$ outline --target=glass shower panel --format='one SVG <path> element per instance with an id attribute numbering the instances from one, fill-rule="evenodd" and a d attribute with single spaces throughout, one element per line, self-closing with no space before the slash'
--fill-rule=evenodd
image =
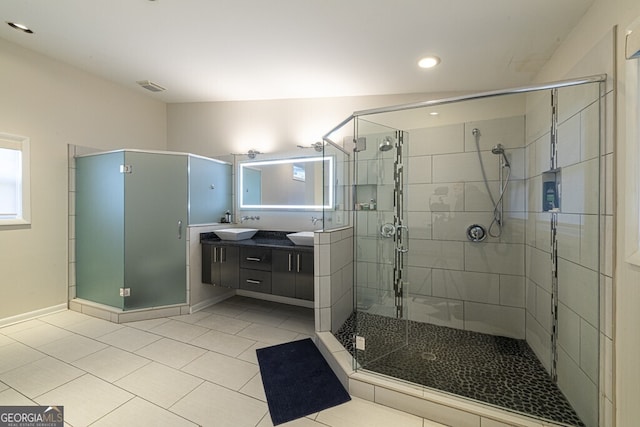
<path id="1" fill-rule="evenodd" d="M 76 158 L 76 296 L 80 298 L 123 309 L 124 301 L 118 290 L 123 287 L 124 267 L 124 176 L 119 169 L 124 162 L 124 152 L 117 152 Z"/>
<path id="2" fill-rule="evenodd" d="M 131 289 L 131 295 L 125 298 L 125 309 L 133 309 L 182 303 L 186 303 L 187 197 L 187 156 L 164 154 L 132 152 L 126 152 L 125 163 L 131 166 L 131 173 L 126 174 L 125 183 L 125 216 L 124 220 L 125 250 L 126 261 L 124 274 L 126 287 Z"/>
<path id="3" fill-rule="evenodd" d="M 203 224 L 219 222 L 221 218 L 225 216 L 225 211 L 231 211 L 232 207 L 231 179 L 231 165 L 203 158 L 193 156 L 189 156 L 189 224 Z"/>
<path id="4" fill-rule="evenodd" d="M 403 142 L 407 135 L 398 130 L 357 118 L 356 129 L 354 206 L 355 212 L 356 315 L 356 335 L 357 361 L 363 368 L 406 346 L 408 341 L 408 328 L 405 280 L 406 253 L 408 249 L 408 229 L 405 224 L 406 212 L 404 204 L 406 164 L 406 155 L 403 151 Z"/>
<path id="5" fill-rule="evenodd" d="M 555 370 L 558 386 L 587 426 L 598 426 L 599 368 L 599 306 L 601 196 L 600 191 L 602 159 L 600 145 L 601 133 L 600 117 L 601 111 L 600 84 L 591 84 L 557 89 L 557 170 L 556 168 L 558 209 L 551 213 L 551 222 L 556 234 L 556 261 L 557 286 L 554 304 L 558 329 L 555 350 Z"/>
<path id="6" fill-rule="evenodd" d="M 323 159 L 332 158 L 331 162 L 323 161 L 323 206 L 334 206 L 332 207 L 323 209 L 323 229 L 326 231 L 332 229 L 344 227 L 349 224 L 347 212 L 349 208 L 349 195 L 351 187 L 350 182 L 350 155 L 335 146 L 325 142 L 323 149 Z M 333 200 L 328 200 L 330 196 Z"/>

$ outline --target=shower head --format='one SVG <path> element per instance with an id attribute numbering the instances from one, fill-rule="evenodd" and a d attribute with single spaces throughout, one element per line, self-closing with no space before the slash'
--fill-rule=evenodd
<path id="1" fill-rule="evenodd" d="M 388 136 L 386 136 L 380 144 L 378 149 L 382 152 L 390 151 L 393 147 L 393 138 Z"/>
<path id="2" fill-rule="evenodd" d="M 504 166 L 511 168 L 510 167 L 510 163 L 506 155 L 503 145 L 499 143 L 491 149 L 491 153 L 498 155 L 502 155 L 504 160 Z"/>
<path id="3" fill-rule="evenodd" d="M 502 144 L 497 144 L 497 145 L 493 147 L 491 151 L 492 151 L 493 154 L 497 154 L 499 155 L 504 153 L 504 148 Z"/>

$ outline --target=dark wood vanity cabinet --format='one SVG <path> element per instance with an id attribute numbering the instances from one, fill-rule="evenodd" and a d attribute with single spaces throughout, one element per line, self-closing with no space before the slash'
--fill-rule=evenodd
<path id="1" fill-rule="evenodd" d="M 207 243 L 202 244 L 202 282 L 219 286 L 312 301 L 314 300 L 314 254 L 312 250 L 301 250 L 294 248 L 277 248 L 262 246 L 236 246 L 232 244 Z"/>
<path id="2" fill-rule="evenodd" d="M 314 300 L 314 261 L 313 252 L 292 250 L 288 250 L 272 249 L 272 277 L 271 290 L 272 294 L 289 297 L 307 300 Z"/>
<path id="3" fill-rule="evenodd" d="M 239 286 L 239 247 L 221 245 L 202 245 L 202 282 L 215 285 L 237 289 Z"/>

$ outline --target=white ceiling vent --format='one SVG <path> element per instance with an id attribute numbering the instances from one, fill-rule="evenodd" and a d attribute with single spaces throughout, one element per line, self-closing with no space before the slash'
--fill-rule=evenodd
<path id="1" fill-rule="evenodd" d="M 155 92 L 161 92 L 166 90 L 167 89 L 159 85 L 148 80 L 140 80 L 142 81 L 137 81 L 137 84 L 150 91 Z"/>

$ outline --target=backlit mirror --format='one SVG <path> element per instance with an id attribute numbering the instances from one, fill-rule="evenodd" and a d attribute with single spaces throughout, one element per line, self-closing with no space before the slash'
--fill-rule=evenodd
<path id="1" fill-rule="evenodd" d="M 334 196 L 333 181 L 334 172 L 333 157 L 311 157 L 293 158 L 239 163 L 239 196 L 241 209 L 332 209 Z M 323 174 L 327 175 L 323 183 Z"/>

